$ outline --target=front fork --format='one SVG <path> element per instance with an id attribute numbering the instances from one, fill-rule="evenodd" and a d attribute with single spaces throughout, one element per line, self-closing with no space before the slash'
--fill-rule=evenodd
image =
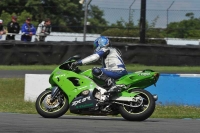
<path id="1" fill-rule="evenodd" d="M 55 100 L 57 95 L 59 92 L 59 87 L 57 86 L 53 86 L 55 87 L 52 87 L 51 97 L 50 102 L 54 102 L 54 100 Z"/>

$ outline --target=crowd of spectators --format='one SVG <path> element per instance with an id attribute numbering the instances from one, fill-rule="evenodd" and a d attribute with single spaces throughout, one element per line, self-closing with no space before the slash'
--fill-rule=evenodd
<path id="1" fill-rule="evenodd" d="M 44 19 L 37 27 L 37 30 L 36 28 L 31 22 L 31 18 L 29 17 L 26 18 L 24 23 L 20 26 L 18 22 L 17 21 L 17 16 L 12 16 L 11 20 L 7 25 L 5 29 L 3 22 L 3 21 L 4 20 L 0 19 L 0 40 L 2 37 L 2 35 L 6 34 L 6 40 L 15 40 L 15 35 L 19 34 L 20 33 L 21 35 L 21 41 L 30 42 L 32 40 L 32 36 L 35 35 L 35 41 L 45 41 L 45 39 L 49 34 L 50 36 L 51 30 L 51 20 L 48 18 Z M 19 32 L 21 31 L 21 33 Z"/>

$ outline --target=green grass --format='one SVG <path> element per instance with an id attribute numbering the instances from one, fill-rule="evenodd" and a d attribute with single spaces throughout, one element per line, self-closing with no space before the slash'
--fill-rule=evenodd
<path id="1" fill-rule="evenodd" d="M 35 109 L 35 104 L 30 102 L 24 102 L 24 79 L 22 78 L 16 78 L 14 79 L 1 79 L 0 82 L 0 112 L 4 112 L 23 113 L 28 113 L 33 114 L 37 113 Z M 167 106 L 157 106 L 155 111 L 153 115 L 150 117 L 157 118 L 200 118 L 200 107 L 185 106 L 169 105 Z M 133 65 L 127 65 L 127 69 L 129 72 L 138 71 L 146 69 L 151 69 L 159 72 L 172 73 L 200 73 L 200 67 L 196 66 L 192 67 L 188 66 L 184 66 L 180 67 L 174 66 L 169 67 L 163 66 L 155 66 Z M 26 66 L 21 65 L 17 66 L 0 66 L 0 70 L 51 70 L 49 71 L 55 70 L 53 69 L 57 67 L 57 65 L 32 65 Z M 85 70 L 94 67 L 94 65 L 89 65 L 85 66 L 81 66 L 80 69 Z"/>
<path id="2" fill-rule="evenodd" d="M 127 67 L 127 69 L 129 72 L 138 71 L 146 69 L 151 69 L 155 71 L 167 73 L 200 73 L 200 67 L 198 66 L 168 66 L 169 67 L 163 66 L 151 66 L 137 65 L 129 64 L 125 66 Z M 57 65 L 27 65 L 20 65 L 18 66 L 0 66 L 0 70 L 50 70 L 50 71 L 54 70 L 57 66 Z M 80 66 L 80 69 L 85 70 L 91 68 L 93 68 L 95 66 L 101 66 L 99 65 L 86 65 L 84 66 Z"/>
<path id="3" fill-rule="evenodd" d="M 34 105 L 34 103 L 28 102 L 24 102 L 24 79 L 20 78 L 12 79 L 6 79 L 2 78 L 1 80 L 0 78 L 0 104 L 0 112 L 6 112 L 23 113 L 36 113 Z"/>
<path id="4" fill-rule="evenodd" d="M 0 112 L 4 112 L 21 113 L 26 113 L 33 114 L 37 113 L 35 109 L 35 103 L 28 102 L 24 102 L 24 79 L 22 78 L 12 78 L 10 79 L 4 78 L 3 77 L 0 81 L 0 106 Z M 184 106 L 177 106 L 173 105 L 165 106 L 159 106 L 161 105 L 157 106 L 155 111 L 151 117 L 154 118 L 200 118 L 200 107 Z M 66 113 L 69 114 L 69 113 L 70 112 Z"/>
<path id="5" fill-rule="evenodd" d="M 188 106 L 181 106 L 173 105 L 169 105 L 167 106 L 156 106 L 156 110 L 155 111 L 151 117 L 156 118 L 191 118 L 195 119 L 200 118 L 200 107 Z"/>
<path id="6" fill-rule="evenodd" d="M 56 65 L 14 65 L 16 66 L 8 65 L 9 66 L 4 65 L 0 65 L 0 70 L 52 70 L 58 66 Z"/>

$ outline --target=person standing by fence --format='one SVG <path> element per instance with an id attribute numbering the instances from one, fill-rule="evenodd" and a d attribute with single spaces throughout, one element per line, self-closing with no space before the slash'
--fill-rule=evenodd
<path id="1" fill-rule="evenodd" d="M 0 40 L 2 37 L 2 35 L 6 33 L 6 31 L 3 26 L 3 20 L 0 19 Z"/>
<path id="2" fill-rule="evenodd" d="M 51 22 L 49 18 L 47 18 L 39 24 L 36 32 L 36 36 L 35 40 L 38 41 L 45 41 L 45 39 L 47 36 L 48 35 L 51 33 Z"/>
<path id="3" fill-rule="evenodd" d="M 26 22 L 22 25 L 21 30 L 21 31 L 23 35 L 21 37 L 21 41 L 29 41 L 29 43 L 32 39 L 32 35 L 35 35 L 36 31 L 36 30 L 33 24 L 31 24 L 31 18 L 28 17 L 26 20 Z"/>
<path id="4" fill-rule="evenodd" d="M 15 40 L 15 35 L 11 35 L 13 34 L 11 33 L 18 34 L 20 30 L 20 26 L 18 22 L 17 21 L 17 17 L 16 16 L 12 16 L 12 20 L 7 24 L 7 28 L 8 34 L 6 37 L 6 40 Z"/>

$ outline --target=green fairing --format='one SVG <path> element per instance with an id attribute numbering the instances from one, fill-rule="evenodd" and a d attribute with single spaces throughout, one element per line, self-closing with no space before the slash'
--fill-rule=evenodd
<path id="1" fill-rule="evenodd" d="M 137 95 L 139 93 L 130 93 L 127 91 L 123 91 L 119 93 L 118 94 L 117 96 L 129 97 L 133 97 Z"/>
<path id="2" fill-rule="evenodd" d="M 84 71 L 81 73 L 79 74 L 84 75 L 92 79 L 93 79 L 92 71 L 93 70 L 89 69 L 85 71 Z"/>
<path id="3" fill-rule="evenodd" d="M 158 73 L 156 72 L 141 72 L 143 71 L 139 72 L 131 73 L 122 77 L 116 81 L 116 84 L 122 84 L 129 85 L 129 88 L 138 88 L 143 89 L 156 83 L 157 81 L 157 79 L 155 79 L 154 75 Z"/>
<path id="4" fill-rule="evenodd" d="M 59 86 L 65 93 L 66 94 L 67 94 L 69 102 L 71 103 L 72 100 L 80 93 L 84 90 L 93 89 L 96 87 L 96 84 L 90 79 L 80 74 L 74 73 L 76 72 L 66 70 L 56 69 L 51 75 L 49 81 L 51 84 L 55 85 L 55 84 Z M 67 79 L 71 78 L 75 78 L 75 77 L 79 79 L 79 84 L 78 86 L 74 86 L 74 84 L 69 80 Z"/>

